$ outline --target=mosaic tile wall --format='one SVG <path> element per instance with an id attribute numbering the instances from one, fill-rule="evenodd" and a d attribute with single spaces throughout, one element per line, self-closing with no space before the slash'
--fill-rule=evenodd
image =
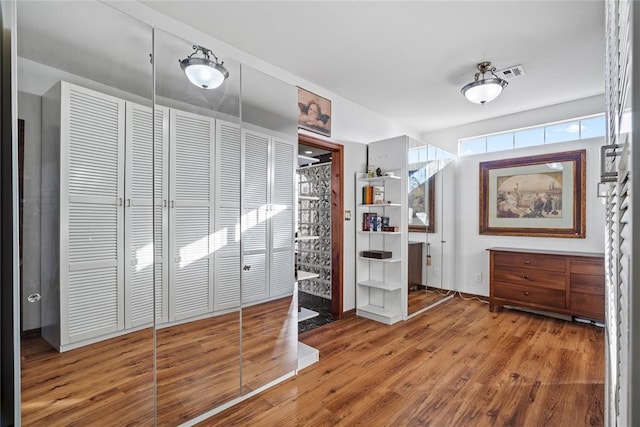
<path id="1" fill-rule="evenodd" d="M 307 200 L 299 197 L 298 208 L 298 236 L 319 236 L 318 240 L 298 240 L 298 269 L 319 274 L 319 278 L 299 281 L 299 290 L 331 300 L 331 178 L 331 163 L 317 165 L 312 165 L 298 169 L 298 184 L 299 196 L 309 196 L 318 197 L 320 200 Z"/>

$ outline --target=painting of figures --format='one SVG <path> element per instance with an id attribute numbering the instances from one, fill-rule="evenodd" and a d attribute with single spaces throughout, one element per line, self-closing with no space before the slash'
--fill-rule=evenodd
<path id="1" fill-rule="evenodd" d="M 497 216 L 501 218 L 562 218 L 562 172 L 547 172 L 544 173 L 502 176 L 497 178 Z"/>
<path id="2" fill-rule="evenodd" d="M 550 237 L 584 238 L 586 227 L 586 150 L 573 151 L 479 162 L 480 175 L 479 180 L 480 185 L 479 230 L 480 234 L 515 236 Z"/>

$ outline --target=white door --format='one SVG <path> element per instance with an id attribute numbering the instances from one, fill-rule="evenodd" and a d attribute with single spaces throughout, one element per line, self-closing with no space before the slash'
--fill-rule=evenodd
<path id="1" fill-rule="evenodd" d="M 269 148 L 270 136 L 254 131 L 244 129 L 242 135 L 243 170 L 244 178 L 242 183 L 243 211 L 242 224 L 242 290 L 241 297 L 242 303 L 249 303 L 263 300 L 269 296 L 268 281 L 268 244 L 267 240 L 269 169 Z"/>
<path id="2" fill-rule="evenodd" d="M 239 125 L 223 121 L 216 120 L 216 188 L 214 250 L 215 254 L 214 311 L 236 309 L 240 307 L 240 223 L 241 141 Z"/>
<path id="3" fill-rule="evenodd" d="M 155 178 L 156 192 L 163 190 L 163 163 L 156 161 L 154 170 L 154 147 L 153 142 L 155 137 L 156 142 L 157 158 L 161 159 L 164 146 L 163 142 L 168 136 L 163 134 L 163 121 L 167 121 L 164 110 L 156 108 L 156 129 L 154 134 L 152 115 L 152 109 L 138 104 L 126 102 L 126 136 L 125 140 L 126 154 L 125 183 L 125 231 L 124 235 L 125 249 L 125 327 L 130 328 L 142 325 L 149 325 L 153 324 L 154 302 L 154 261 L 153 210 L 152 204 Z M 156 225 L 157 239 L 155 252 L 158 257 L 156 271 L 158 283 L 162 283 L 162 218 L 158 217 Z M 159 294 L 156 299 L 160 302 L 158 309 L 160 320 L 162 316 L 162 289 L 160 285 L 156 290 Z"/>
<path id="4" fill-rule="evenodd" d="M 164 323 L 168 321 L 168 306 L 169 254 L 169 214 L 168 210 L 169 188 L 169 109 L 156 105 L 154 109 L 155 118 L 154 127 L 154 197 L 155 201 L 154 208 L 154 232 L 155 268 L 155 319 L 157 323 Z"/>
<path id="5" fill-rule="evenodd" d="M 185 319 L 213 311 L 213 235 L 213 180 L 215 120 L 211 118 L 170 109 L 170 190 L 169 199 L 170 243 L 169 321 Z"/>
<path id="6" fill-rule="evenodd" d="M 123 249 L 123 203 L 125 104 L 122 100 L 62 82 L 61 91 L 62 112 L 61 127 L 61 227 L 60 233 L 62 253 L 61 259 L 61 290 L 61 345 L 67 344 L 117 331 L 124 328 Z"/>
<path id="7" fill-rule="evenodd" d="M 270 296 L 274 297 L 292 295 L 294 288 L 294 194 L 296 160 L 295 151 L 295 144 L 274 137 L 271 148 L 271 197 L 269 209 L 270 223 L 270 252 L 271 256 L 270 267 Z"/>

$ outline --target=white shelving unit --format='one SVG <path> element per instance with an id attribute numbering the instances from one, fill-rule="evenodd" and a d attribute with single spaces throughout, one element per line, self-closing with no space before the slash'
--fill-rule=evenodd
<path id="1" fill-rule="evenodd" d="M 406 255 L 407 235 L 405 190 L 406 182 L 401 171 L 394 171 L 394 176 L 369 177 L 362 173 L 356 175 L 357 214 L 355 223 L 357 228 L 356 241 L 357 256 L 356 263 L 356 277 L 357 289 L 356 298 L 356 315 L 387 324 L 393 324 L 406 317 L 404 307 L 406 299 L 401 296 L 406 292 Z M 389 225 L 399 227 L 399 231 L 363 231 L 363 217 L 365 213 L 374 213 L 380 216 L 389 217 Z M 385 200 L 381 203 L 370 204 L 364 203 L 362 189 L 366 186 L 384 186 Z M 383 250 L 392 252 L 392 257 L 381 259 L 362 256 L 362 252 L 369 250 Z M 393 170 L 392 165 L 375 164 L 385 170 Z"/>

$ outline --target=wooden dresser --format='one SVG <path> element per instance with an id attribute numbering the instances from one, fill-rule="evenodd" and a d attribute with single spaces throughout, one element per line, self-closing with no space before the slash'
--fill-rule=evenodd
<path id="1" fill-rule="evenodd" d="M 490 252 L 490 310 L 493 311 L 504 305 L 524 307 L 604 321 L 604 255 L 600 253 L 590 253 L 497 248 L 486 249 Z"/>

